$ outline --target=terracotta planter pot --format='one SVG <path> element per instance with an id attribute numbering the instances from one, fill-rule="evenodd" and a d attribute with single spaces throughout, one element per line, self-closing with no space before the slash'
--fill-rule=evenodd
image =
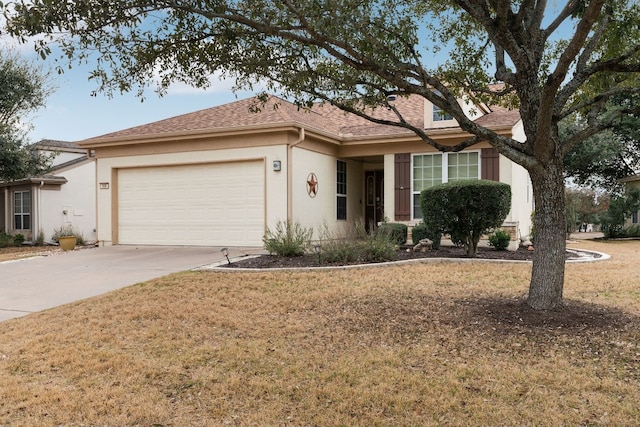
<path id="1" fill-rule="evenodd" d="M 76 244 L 76 236 L 64 236 L 59 238 L 59 244 L 61 248 L 65 251 L 73 250 L 75 248 Z"/>

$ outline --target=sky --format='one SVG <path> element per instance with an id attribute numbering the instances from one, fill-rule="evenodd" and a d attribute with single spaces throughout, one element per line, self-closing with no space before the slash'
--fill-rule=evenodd
<path id="1" fill-rule="evenodd" d="M 167 94 L 160 98 L 152 89 L 145 96 L 144 102 L 133 93 L 116 94 L 111 98 L 99 93 L 95 96 L 90 95 L 97 85 L 88 80 L 90 66 L 73 68 L 60 75 L 54 73 L 52 82 L 56 89 L 48 98 L 45 107 L 37 111 L 29 121 L 33 127 L 29 134 L 30 143 L 46 139 L 69 141 L 78 141 L 183 114 L 219 105 L 252 96 L 250 92 L 233 93 L 231 89 L 233 82 L 214 79 L 212 87 L 207 90 L 193 88 L 182 85 L 173 85 Z M 37 60 L 46 66 L 48 61 Z M 32 57 L 31 53 L 24 52 L 25 56 Z"/>
<path id="2" fill-rule="evenodd" d="M 115 94 L 110 98 L 101 93 L 91 96 L 97 84 L 88 80 L 92 65 L 80 66 L 75 65 L 61 74 L 52 71 L 51 84 L 55 89 L 46 100 L 46 106 L 34 112 L 25 122 L 30 125 L 27 136 L 29 144 L 44 139 L 49 139 L 65 141 L 78 141 L 184 114 L 254 96 L 254 92 L 242 91 L 234 93 L 231 89 L 235 82 L 214 77 L 211 78 L 212 86 L 206 90 L 193 88 L 183 84 L 174 84 L 165 95 L 160 98 L 151 88 L 147 91 L 143 103 L 136 93 Z M 8 48 L 21 54 L 23 58 L 47 69 L 54 70 L 56 65 L 53 56 L 43 61 L 36 53 L 32 44 L 19 45 L 12 39 L 0 35 L 0 46 Z"/>

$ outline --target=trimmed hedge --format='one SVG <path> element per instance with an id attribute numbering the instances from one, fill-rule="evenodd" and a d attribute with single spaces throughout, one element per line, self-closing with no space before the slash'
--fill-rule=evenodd
<path id="1" fill-rule="evenodd" d="M 408 229 L 407 225 L 399 223 L 382 223 L 377 230 L 378 235 L 386 237 L 392 242 L 396 243 L 398 245 L 402 245 L 406 243 L 408 234 Z"/>
<path id="2" fill-rule="evenodd" d="M 432 249 L 436 250 L 440 248 L 441 238 L 442 234 L 438 231 L 431 230 L 422 222 L 412 228 L 412 241 L 414 245 L 418 244 L 422 240 L 426 238 L 432 240 Z"/>
<path id="3" fill-rule="evenodd" d="M 425 224 L 428 229 L 439 231 L 443 234 L 449 234 L 453 241 L 462 244 L 465 248 L 468 256 L 475 257 L 477 252 L 477 245 L 482 235 L 497 227 L 501 226 L 510 209 L 511 197 L 511 190 L 509 185 L 495 181 L 483 180 L 463 180 L 436 185 L 421 192 L 421 206 Z"/>

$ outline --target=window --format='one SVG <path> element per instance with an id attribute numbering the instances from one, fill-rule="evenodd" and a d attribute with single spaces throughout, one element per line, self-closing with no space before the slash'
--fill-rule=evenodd
<path id="1" fill-rule="evenodd" d="M 639 214 L 638 216 L 639 211 L 636 211 L 632 213 L 632 224 L 638 224 L 638 220 Z"/>
<path id="2" fill-rule="evenodd" d="M 416 155 L 412 156 L 412 183 L 413 203 L 412 210 L 414 219 L 422 219 L 422 214 L 420 203 L 420 197 L 421 191 L 435 185 L 447 182 L 469 179 L 480 179 L 479 152 L 474 151 L 470 152 L 441 154 L 432 154 Z"/>
<path id="3" fill-rule="evenodd" d="M 337 212 L 336 216 L 337 220 L 347 220 L 347 166 L 346 162 L 338 160 L 337 163 L 337 178 L 336 176 L 337 184 Z"/>
<path id="4" fill-rule="evenodd" d="M 31 205 L 30 200 L 30 191 L 20 191 L 18 192 L 14 192 L 14 230 L 27 230 L 31 229 L 30 214 Z"/>
<path id="5" fill-rule="evenodd" d="M 448 113 L 433 103 L 433 121 L 436 122 L 438 121 L 453 120 L 453 116 L 452 116 Z M 435 95 L 440 95 L 442 94 L 438 91 L 434 91 Z"/>
<path id="6" fill-rule="evenodd" d="M 413 179 L 413 218 L 422 218 L 422 213 L 420 203 L 420 195 L 421 191 L 438 184 L 442 183 L 442 154 L 435 154 L 431 155 L 417 155 L 413 157 L 413 165 L 412 169 Z"/>
<path id="7" fill-rule="evenodd" d="M 473 179 L 478 179 L 479 175 L 478 152 L 470 152 L 468 153 L 452 153 L 448 155 L 448 182 L 455 181 Z"/>

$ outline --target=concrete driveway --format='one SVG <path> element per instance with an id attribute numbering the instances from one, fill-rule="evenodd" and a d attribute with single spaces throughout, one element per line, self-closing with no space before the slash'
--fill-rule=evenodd
<path id="1" fill-rule="evenodd" d="M 83 249 L 40 257 L 0 263 L 0 321 L 6 320 L 101 294 L 127 286 L 170 274 L 220 262 L 225 260 L 219 248 L 211 247 L 112 246 L 99 248 Z M 229 248 L 230 258 L 265 252 L 259 248 Z"/>

